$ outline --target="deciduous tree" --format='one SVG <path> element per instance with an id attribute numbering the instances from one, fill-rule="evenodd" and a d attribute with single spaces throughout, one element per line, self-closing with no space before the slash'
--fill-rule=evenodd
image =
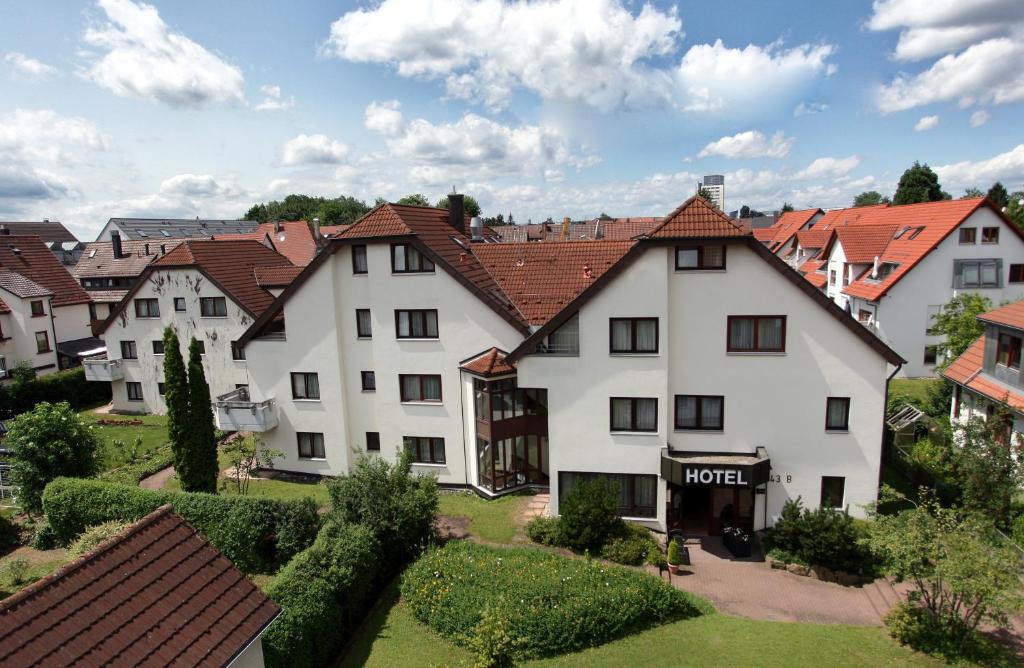
<path id="1" fill-rule="evenodd" d="M 985 194 L 979 189 L 975 187 L 970 187 L 965 189 L 964 194 L 960 199 L 967 199 L 981 197 Z"/>
<path id="2" fill-rule="evenodd" d="M 945 359 L 942 366 L 947 366 L 967 349 L 984 331 L 984 325 L 977 320 L 977 316 L 993 308 L 992 302 L 986 297 L 973 293 L 961 293 L 952 298 L 933 319 L 929 330 L 933 335 L 945 337 Z"/>
<path id="3" fill-rule="evenodd" d="M 871 191 L 865 191 L 855 196 L 852 206 L 854 207 L 869 206 L 881 204 L 887 204 L 891 202 L 890 198 L 882 195 L 878 192 L 873 190 Z"/>
<path id="4" fill-rule="evenodd" d="M 1024 230 L 1024 191 L 1015 191 L 1009 198 L 1005 213 L 1018 228 Z"/>
<path id="5" fill-rule="evenodd" d="M 396 202 L 397 204 L 421 206 L 429 207 L 431 205 L 428 199 L 424 195 L 417 193 L 407 195 L 401 198 Z"/>
<path id="6" fill-rule="evenodd" d="M 901 177 L 896 191 L 893 197 L 893 204 L 900 205 L 951 199 L 949 195 L 943 191 L 939 183 L 937 174 L 926 164 L 922 165 L 916 160 L 913 165 L 905 171 Z"/>
<path id="7" fill-rule="evenodd" d="M 480 216 L 481 212 L 481 208 L 478 202 L 471 195 L 464 195 L 464 212 L 471 217 Z M 438 208 L 449 209 L 449 204 L 448 197 L 446 196 L 439 199 L 436 205 Z"/>

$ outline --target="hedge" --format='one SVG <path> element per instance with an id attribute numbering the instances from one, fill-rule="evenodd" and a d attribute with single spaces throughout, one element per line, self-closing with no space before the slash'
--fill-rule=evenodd
<path id="1" fill-rule="evenodd" d="M 369 528 L 356 524 L 339 524 L 331 522 L 322 529 L 313 545 L 299 554 L 280 571 L 267 589 L 267 595 L 283 609 L 282 615 L 268 628 L 262 638 L 265 662 L 268 667 L 294 667 L 299 668 L 333 665 L 372 605 L 387 574 L 383 573 L 380 545 Z"/>
<path id="2" fill-rule="evenodd" d="M 262 498 L 148 490 L 90 479 L 59 478 L 46 486 L 43 495 L 43 506 L 46 517 L 60 543 L 66 545 L 90 527 L 112 521 L 131 522 L 138 520 L 162 505 L 170 504 L 243 572 L 272 572 L 314 542 L 320 523 L 316 504 L 310 499 L 291 501 Z"/>
<path id="3" fill-rule="evenodd" d="M 532 548 L 494 548 L 459 540 L 430 552 L 409 567 L 402 576 L 401 593 L 416 619 L 459 644 L 475 645 L 485 610 L 514 638 L 520 639 L 515 654 L 517 659 L 535 658 L 571 652 L 606 642 L 666 622 L 713 612 L 710 603 L 673 587 L 648 574 L 587 559 L 571 558 Z"/>
<path id="4" fill-rule="evenodd" d="M 66 400 L 76 411 L 110 402 L 112 396 L 110 383 L 86 381 L 84 368 L 75 368 L 21 382 L 0 386 L 0 419 L 8 419 L 30 410 L 39 402 L 58 403 Z"/>

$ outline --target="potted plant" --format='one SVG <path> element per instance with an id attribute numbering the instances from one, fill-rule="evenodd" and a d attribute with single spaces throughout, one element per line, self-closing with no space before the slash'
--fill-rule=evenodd
<path id="1" fill-rule="evenodd" d="M 674 540 L 670 540 L 668 545 L 667 558 L 668 567 L 671 574 L 676 575 L 679 573 L 680 558 L 678 545 Z"/>

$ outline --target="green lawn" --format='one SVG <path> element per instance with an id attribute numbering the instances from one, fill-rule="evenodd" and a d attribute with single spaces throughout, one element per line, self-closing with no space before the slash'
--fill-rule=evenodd
<path id="1" fill-rule="evenodd" d="M 901 396 L 905 397 L 910 401 L 920 405 L 927 403 L 930 390 L 934 386 L 946 382 L 944 380 L 936 378 L 916 378 L 914 379 L 893 379 L 890 383 L 890 394 L 893 396 Z"/>
<path id="2" fill-rule="evenodd" d="M 809 666 L 936 666 L 945 664 L 901 647 L 889 638 L 884 629 L 879 628 L 754 621 L 718 614 L 710 615 L 669 624 L 577 653 L 532 662 L 528 665 L 565 667 L 576 666 L 598 667 L 694 665 Z M 339 665 L 343 667 L 365 666 L 387 668 L 394 666 L 472 666 L 474 660 L 470 652 L 447 641 L 417 622 L 405 605 L 398 600 L 397 587 L 391 586 L 374 607 L 350 650 Z"/>
<path id="3" fill-rule="evenodd" d="M 9 556 L 0 561 L 0 600 L 5 598 L 64 566 L 68 562 L 66 558 L 42 561 L 30 564 L 26 575 L 23 581 L 19 583 L 12 582 L 8 574 L 8 561 L 14 558 Z"/>
<path id="4" fill-rule="evenodd" d="M 138 449 L 138 454 L 150 452 L 167 442 L 166 415 L 134 415 L 98 414 L 91 410 L 79 412 L 79 416 L 87 423 L 94 425 L 100 444 L 99 456 L 102 470 L 109 470 L 124 465 L 130 461 L 130 451 L 137 437 L 141 437 L 142 441 Z M 100 420 L 120 423 L 118 424 L 96 424 Z M 114 445 L 115 440 L 124 443 L 124 449 Z M 140 420 L 142 424 L 129 424 Z"/>
<path id="5" fill-rule="evenodd" d="M 440 495 L 439 514 L 443 515 L 470 518 L 469 530 L 474 535 L 485 541 L 501 543 L 508 543 L 512 541 L 517 529 L 519 518 L 523 512 L 531 495 L 527 494 L 510 495 L 490 500 L 485 500 L 470 492 L 463 493 L 445 493 Z"/>

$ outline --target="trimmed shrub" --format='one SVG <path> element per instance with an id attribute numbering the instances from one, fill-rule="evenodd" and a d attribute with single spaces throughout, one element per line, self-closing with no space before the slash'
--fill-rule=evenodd
<path id="1" fill-rule="evenodd" d="M 86 381 L 84 368 L 76 368 L 36 378 L 16 379 L 12 384 L 0 386 L 0 419 L 8 419 L 31 410 L 37 404 L 43 402 L 56 403 L 67 401 L 75 411 L 111 402 L 111 387 L 109 383 L 101 383 Z"/>
<path id="2" fill-rule="evenodd" d="M 432 550 L 407 569 L 401 580 L 401 594 L 415 617 L 439 633 L 462 645 L 475 645 L 484 641 L 474 641 L 485 610 L 501 621 L 500 631 L 513 639 L 523 639 L 514 653 L 520 659 L 549 656 L 594 646 L 669 621 L 710 613 L 714 609 L 704 600 L 678 590 L 645 573 L 584 559 L 570 558 L 531 548 L 498 549 L 462 541 Z"/>
<path id="3" fill-rule="evenodd" d="M 622 534 L 611 539 L 603 547 L 601 551 L 601 557 L 614 562 L 626 565 L 641 565 L 646 561 L 652 549 L 660 551 L 656 540 L 649 529 L 636 524 L 626 522 Z"/>
<path id="4" fill-rule="evenodd" d="M 155 449 L 140 455 L 134 460 L 117 468 L 99 473 L 96 477 L 100 480 L 127 485 L 135 485 L 142 479 L 173 465 L 173 453 L 168 443 Z"/>
<path id="5" fill-rule="evenodd" d="M 779 520 L 768 536 L 769 556 L 788 563 L 798 563 L 814 566 L 822 566 L 833 570 L 866 575 L 874 574 L 878 567 L 876 557 L 862 544 L 867 534 L 865 524 L 860 524 L 845 512 L 824 508 L 809 510 L 803 509 L 799 498 L 785 503 Z"/>
<path id="6" fill-rule="evenodd" d="M 116 536 L 123 531 L 129 524 L 117 521 L 111 521 L 89 528 L 70 545 L 67 551 L 69 556 L 74 557 L 80 556 L 94 549 L 104 542 Z"/>
<path id="7" fill-rule="evenodd" d="M 111 521 L 134 522 L 164 504 L 171 504 L 176 512 L 187 520 L 241 570 L 247 572 L 271 572 L 314 541 L 320 524 L 316 504 L 310 499 L 294 501 L 249 497 L 217 496 L 212 494 L 157 491 L 93 480 L 60 478 L 47 485 L 43 495 L 43 507 L 48 521 L 61 544 L 68 544 L 89 527 Z"/>
<path id="8" fill-rule="evenodd" d="M 268 588 L 267 595 L 283 609 L 282 615 L 269 627 L 262 639 L 266 664 L 270 667 L 294 667 L 299 668 L 332 665 L 371 605 L 382 581 L 380 546 L 370 529 L 358 525 L 328 523 L 321 531 L 313 545 L 300 553 L 281 570 Z"/>
<path id="9" fill-rule="evenodd" d="M 555 517 L 541 516 L 537 516 L 530 520 L 527 524 L 525 528 L 526 535 L 533 541 L 540 544 L 551 546 L 557 546 L 559 543 L 559 518 Z"/>
<path id="10" fill-rule="evenodd" d="M 35 549 L 44 551 L 54 549 L 60 546 L 60 543 L 55 532 L 48 522 L 44 519 L 36 528 L 33 534 L 30 545 Z"/>
<path id="11" fill-rule="evenodd" d="M 966 633 L 967 642 L 958 642 L 955 632 L 951 632 L 949 624 L 957 624 L 956 620 L 945 623 L 920 605 L 903 600 L 891 609 L 884 620 L 890 634 L 899 643 L 954 664 L 967 663 L 974 665 L 1001 666 L 1019 666 L 1018 659 L 1003 647 L 973 630 L 956 629 Z"/>
<path id="12" fill-rule="evenodd" d="M 589 480 L 584 479 L 576 481 L 559 504 L 560 518 L 560 530 L 559 543 L 575 551 L 581 552 L 588 551 L 597 553 L 610 538 L 621 533 L 623 522 L 618 515 L 618 485 L 606 478 L 597 477 Z"/>

